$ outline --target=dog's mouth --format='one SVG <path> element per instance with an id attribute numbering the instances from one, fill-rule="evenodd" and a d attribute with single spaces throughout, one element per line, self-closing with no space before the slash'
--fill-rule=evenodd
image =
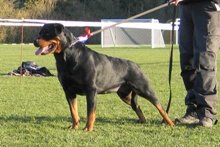
<path id="1" fill-rule="evenodd" d="M 52 52 L 56 49 L 56 45 L 57 44 L 54 43 L 50 44 L 44 47 L 39 47 L 39 49 L 34 53 L 37 55 L 46 55 Z"/>
<path id="2" fill-rule="evenodd" d="M 49 40 L 49 41 L 42 39 L 36 39 L 34 43 L 35 46 L 38 47 L 39 47 L 37 51 L 34 53 L 37 55 L 46 55 L 50 53 L 59 53 L 61 52 L 61 48 L 59 39 Z"/>

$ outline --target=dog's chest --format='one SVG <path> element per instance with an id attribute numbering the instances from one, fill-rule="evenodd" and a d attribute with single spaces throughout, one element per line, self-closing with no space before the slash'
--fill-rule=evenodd
<path id="1" fill-rule="evenodd" d="M 68 53 L 61 53 L 63 54 L 55 55 L 57 69 L 58 71 L 58 73 L 68 74 L 69 73 L 73 73 L 74 69 L 75 70 L 77 66 L 77 61 L 76 61 L 74 56 L 70 53 L 66 54 Z"/>
<path id="2" fill-rule="evenodd" d="M 61 71 L 63 72 L 58 72 L 58 78 L 61 84 L 65 90 L 66 92 L 66 90 L 74 92 L 77 94 L 84 95 L 85 93 L 83 81 L 82 77 L 80 75 L 74 74 L 67 72 L 65 72 Z"/>

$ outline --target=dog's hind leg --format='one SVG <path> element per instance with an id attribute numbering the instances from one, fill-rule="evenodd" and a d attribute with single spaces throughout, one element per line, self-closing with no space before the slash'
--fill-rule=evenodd
<path id="1" fill-rule="evenodd" d="M 166 112 L 163 108 L 161 104 L 157 103 L 156 105 L 155 103 L 155 106 L 158 110 L 160 114 L 161 114 L 163 118 L 166 122 L 168 125 L 173 126 L 174 126 L 174 124 L 170 118 L 169 118 L 167 113 Z"/>
<path id="2" fill-rule="evenodd" d="M 132 93 L 132 91 L 131 91 L 127 94 L 124 93 L 120 91 L 117 92 L 117 93 L 119 97 L 120 97 L 122 101 L 129 105 L 131 105 Z"/>
<path id="3" fill-rule="evenodd" d="M 137 102 L 137 99 L 138 95 L 134 92 L 132 92 L 131 106 L 132 108 L 136 113 L 138 117 L 139 118 L 138 123 L 145 123 L 146 121 L 146 120 L 140 108 L 140 106 Z"/>
<path id="4" fill-rule="evenodd" d="M 145 123 L 146 121 L 146 120 L 140 108 L 140 107 L 137 102 L 137 94 L 131 91 L 131 88 L 128 86 L 122 85 L 124 86 L 121 86 L 117 92 L 118 96 L 120 97 L 122 101 L 131 106 L 132 108 L 136 113 L 138 117 L 139 118 L 138 123 Z"/>
<path id="5" fill-rule="evenodd" d="M 148 85 L 146 85 L 141 87 L 145 87 L 147 89 L 143 90 L 144 89 L 134 90 L 137 91 L 138 94 L 143 97 L 150 101 L 158 110 L 161 115 L 168 125 L 173 126 L 174 126 L 174 124 L 170 118 L 169 119 L 168 115 L 158 100 L 155 93 L 152 88 Z"/>

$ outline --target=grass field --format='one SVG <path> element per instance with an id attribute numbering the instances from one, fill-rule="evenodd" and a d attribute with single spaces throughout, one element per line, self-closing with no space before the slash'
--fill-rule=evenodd
<path id="1" fill-rule="evenodd" d="M 112 147 L 118 146 L 123 147 L 143 147 L 148 146 L 157 147 L 169 147 L 174 146 L 183 147 L 187 146 L 198 147 L 215 147 L 220 146 L 220 128 L 218 124 L 212 128 L 206 128 L 193 125 L 179 125 L 172 127 L 161 124 L 162 118 L 156 109 L 147 100 L 140 98 L 138 99 L 143 112 L 147 119 L 147 124 L 136 124 L 137 116 L 128 105 L 126 105 L 118 98 L 116 94 L 98 95 L 97 101 L 97 117 L 93 132 L 85 132 L 82 130 L 86 122 L 86 104 L 85 97 L 81 96 L 78 97 L 79 109 L 79 113 L 81 120 L 79 129 L 75 130 L 66 129 L 71 123 L 69 109 L 63 91 L 58 81 L 57 77 L 22 77 L 4 76 L 9 72 L 19 67 L 21 59 L 21 45 L 0 45 L 0 140 L 0 146 L 18 147 L 35 146 L 45 147 L 58 146 L 66 147 L 79 146 L 103 147 L 107 146 Z M 168 82 L 168 71 L 169 47 L 160 49 L 152 49 L 148 47 L 132 48 L 102 48 L 97 45 L 87 45 L 98 52 L 113 56 L 129 59 L 138 63 L 149 78 L 162 104 L 166 107 L 169 95 Z M 175 46 L 174 55 L 172 81 L 173 98 L 170 110 L 169 115 L 172 120 L 183 115 L 185 112 L 184 97 L 185 93 L 182 81 L 180 76 L 179 59 L 179 52 Z M 22 61 L 34 61 L 41 67 L 46 66 L 53 74 L 57 74 L 53 55 L 41 56 L 35 56 L 35 52 L 36 48 L 31 45 L 24 45 L 22 52 Z M 217 109 L 220 111 L 220 104 Z M 218 68 L 220 70 L 220 62 Z M 219 114 L 216 115 L 219 119 Z M 220 78 L 218 73 L 218 80 Z"/>

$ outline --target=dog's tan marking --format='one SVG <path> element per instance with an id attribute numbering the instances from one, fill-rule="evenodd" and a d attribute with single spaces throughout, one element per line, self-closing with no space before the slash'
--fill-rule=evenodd
<path id="1" fill-rule="evenodd" d="M 56 41 L 54 38 L 54 40 L 50 40 L 46 41 L 46 40 L 40 38 L 39 40 L 38 38 L 38 43 L 41 48 L 48 46 L 51 44 L 54 44 L 55 45 L 54 49 L 49 53 L 60 53 L 61 51 L 60 37 L 57 37 Z"/>
<path id="2" fill-rule="evenodd" d="M 159 112 L 167 123 L 168 125 L 173 126 L 174 126 L 174 122 L 173 124 L 172 119 L 171 121 L 167 114 L 164 110 L 161 105 L 157 104 L 155 104 L 155 106 L 158 110 Z"/>
<path id="3" fill-rule="evenodd" d="M 138 123 L 145 123 L 146 121 L 146 120 L 141 110 L 139 105 L 136 105 L 136 108 L 135 113 L 137 114 L 138 118 L 139 118 Z M 120 96 L 121 100 L 126 103 L 126 104 L 131 105 L 132 94 L 132 90 L 128 95 L 124 97 Z"/>
<path id="4" fill-rule="evenodd" d="M 139 119 L 138 123 L 146 123 L 146 120 L 141 110 L 139 105 L 137 105 L 136 111 L 135 111 Z"/>
<path id="5" fill-rule="evenodd" d="M 87 118 L 87 123 L 84 129 L 84 131 L 92 131 L 93 130 L 93 126 L 95 121 L 96 113 L 95 115 L 95 110 L 93 110 L 89 115 Z"/>
<path id="6" fill-rule="evenodd" d="M 126 104 L 131 105 L 132 91 L 125 97 L 120 97 L 122 101 L 124 101 Z"/>
<path id="7" fill-rule="evenodd" d="M 79 124 L 78 108 L 77 100 L 76 98 L 72 100 L 73 101 L 69 103 L 71 103 L 70 109 L 73 123 L 72 126 L 71 126 L 68 128 L 74 129 L 78 128 Z"/>

